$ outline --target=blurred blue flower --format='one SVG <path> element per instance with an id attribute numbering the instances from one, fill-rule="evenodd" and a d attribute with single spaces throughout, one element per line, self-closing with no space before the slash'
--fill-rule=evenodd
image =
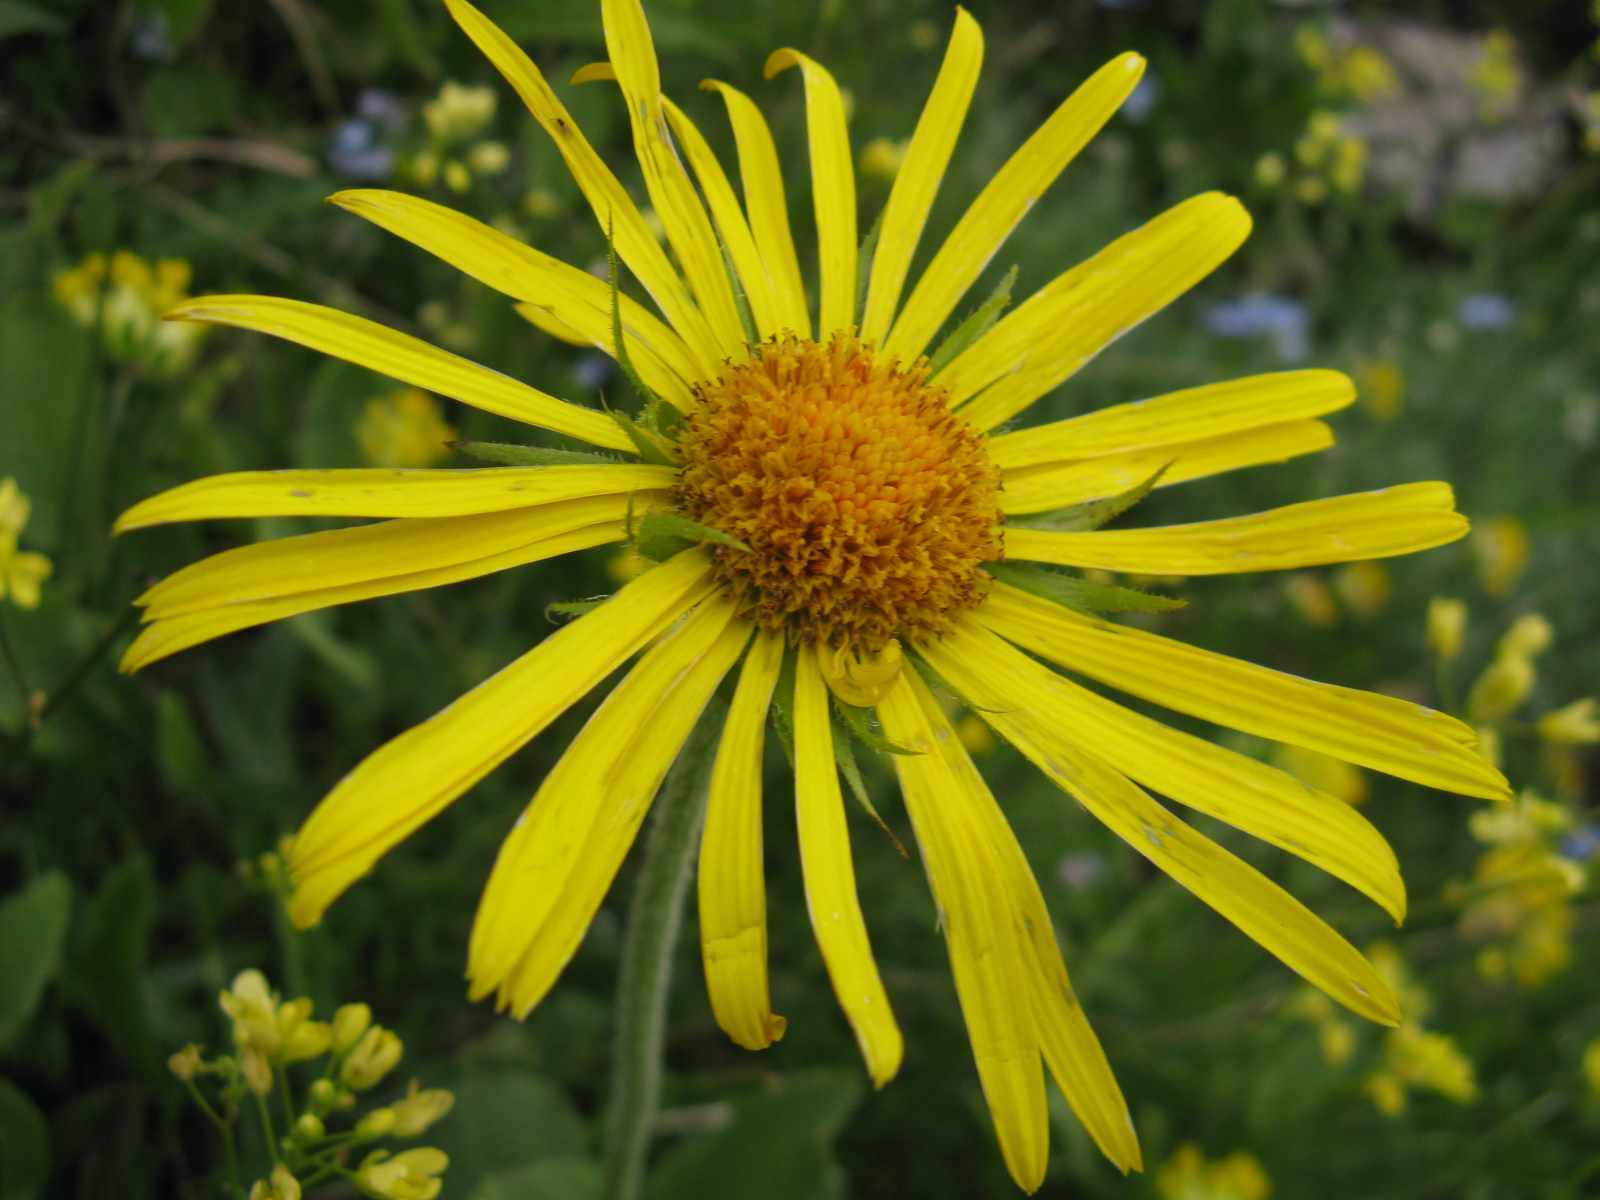
<path id="1" fill-rule="evenodd" d="M 357 118 L 380 125 L 387 133 L 396 133 L 405 125 L 406 113 L 403 103 L 392 93 L 378 88 L 365 88 L 358 95 L 356 105 Z"/>
<path id="2" fill-rule="evenodd" d="M 1510 325 L 1515 317 L 1515 306 L 1504 294 L 1493 292 L 1478 292 L 1464 297 L 1458 305 L 1457 316 L 1460 323 L 1466 328 L 1476 330 L 1502 329 Z"/>
<path id="3" fill-rule="evenodd" d="M 1218 337 L 1231 338 L 1272 337 L 1281 360 L 1291 362 L 1303 359 L 1308 351 L 1309 312 L 1303 304 L 1289 297 L 1264 293 L 1255 293 L 1209 306 L 1201 318 L 1207 331 Z"/>
<path id="4" fill-rule="evenodd" d="M 1561 847 L 1561 853 L 1564 857 L 1580 862 L 1594 856 L 1600 849 L 1600 827 L 1589 825 L 1580 827 L 1569 834 L 1564 840 Z"/>
<path id="5" fill-rule="evenodd" d="M 1160 99 L 1162 92 L 1160 81 L 1153 71 L 1148 70 L 1125 101 L 1120 111 L 1123 117 L 1135 123 L 1143 123 Z"/>
<path id="6" fill-rule="evenodd" d="M 585 354 L 578 359 L 572 369 L 573 376 L 582 389 L 592 391 L 603 387 L 613 373 L 613 362 L 608 356 L 601 354 Z"/>
<path id="7" fill-rule="evenodd" d="M 129 43 L 131 51 L 136 58 L 151 62 L 170 62 L 174 56 L 174 49 L 171 43 L 169 22 L 166 13 L 157 11 L 138 15 L 134 22 Z"/>
<path id="8" fill-rule="evenodd" d="M 379 140 L 374 123 L 364 119 L 356 118 L 342 121 L 335 131 L 327 153 L 328 161 L 336 172 L 349 178 L 363 180 L 382 180 L 388 178 L 394 167 L 394 152 Z"/>

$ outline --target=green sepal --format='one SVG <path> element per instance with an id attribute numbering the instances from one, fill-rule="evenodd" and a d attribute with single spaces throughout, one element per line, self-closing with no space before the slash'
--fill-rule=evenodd
<path id="1" fill-rule="evenodd" d="M 589 452 L 539 447 L 512 443 L 469 441 L 452 441 L 447 446 L 459 453 L 478 460 L 500 465 L 523 466 L 541 466 L 614 464 L 621 461 L 613 456 Z"/>
<path id="2" fill-rule="evenodd" d="M 834 753 L 838 769 L 856 800 L 889 839 L 903 859 L 910 857 L 904 845 L 882 817 L 873 804 L 863 778 L 851 744 L 851 734 L 835 713 L 832 719 Z"/>
<path id="3" fill-rule="evenodd" d="M 789 644 L 785 650 L 771 700 L 772 725 L 792 771 L 796 763 L 793 710 L 793 699 L 796 681 L 798 648 Z"/>
<path id="4" fill-rule="evenodd" d="M 748 297 L 720 231 L 717 231 L 717 240 L 738 314 L 749 345 L 756 345 L 760 340 L 753 314 L 748 301 Z"/>
<path id="5" fill-rule="evenodd" d="M 633 443 L 640 458 L 648 463 L 672 467 L 677 466 L 672 443 L 668 439 L 649 429 L 619 410 L 607 408 L 606 413 L 627 435 Z"/>
<path id="6" fill-rule="evenodd" d="M 836 715 L 842 719 L 852 735 L 869 748 L 880 753 L 907 756 L 920 756 L 923 752 L 900 746 L 890 741 L 875 725 L 875 718 L 871 709 L 857 707 L 844 702 L 830 692 Z"/>
<path id="7" fill-rule="evenodd" d="M 642 556 L 659 562 L 695 545 L 708 542 L 749 552 L 750 548 L 747 544 L 723 532 L 673 513 L 657 512 L 646 513 L 634 527 L 630 508 L 628 526 L 635 548 Z"/>
<path id="8" fill-rule="evenodd" d="M 1011 302 L 1013 288 L 1018 276 L 1018 267 L 1013 265 L 984 302 L 955 328 L 939 345 L 930 357 L 929 379 L 933 378 L 946 366 L 974 343 L 992 327 Z"/>
<path id="9" fill-rule="evenodd" d="M 1145 480 L 1116 495 L 1041 513 L 1007 517 L 1007 525 L 1015 528 L 1061 532 L 1078 532 L 1098 529 L 1136 505 L 1146 498 L 1176 459 L 1164 464 Z"/>
<path id="10" fill-rule="evenodd" d="M 883 215 L 881 209 L 859 246 L 857 260 L 857 284 L 855 306 L 858 321 L 864 312 L 872 265 L 880 237 Z"/>
<path id="11" fill-rule="evenodd" d="M 581 600 L 549 602 L 545 607 L 544 612 L 545 619 L 553 624 L 583 616 L 597 608 L 611 597 L 608 594 Z"/>
<path id="12" fill-rule="evenodd" d="M 1169 612 L 1186 607 L 1188 601 L 1117 585 L 1097 584 L 1078 576 L 1070 575 L 1033 564 L 1003 563 L 986 563 L 983 569 L 997 580 L 1075 611 L 1088 613 L 1127 612 Z"/>

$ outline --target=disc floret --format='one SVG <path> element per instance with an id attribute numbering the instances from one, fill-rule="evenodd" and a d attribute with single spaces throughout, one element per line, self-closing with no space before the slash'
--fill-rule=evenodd
<path id="1" fill-rule="evenodd" d="M 843 331 L 824 344 L 786 334 L 767 340 L 715 380 L 695 387 L 696 403 L 682 426 L 679 445 L 684 460 L 674 498 L 680 513 L 743 542 L 749 549 L 715 548 L 716 570 L 755 622 L 795 640 L 871 656 L 895 639 L 935 636 L 949 629 L 955 613 L 982 602 L 988 580 L 980 564 L 1002 557 L 1002 518 L 998 507 L 999 475 L 986 453 L 984 436 L 952 412 L 945 391 L 927 383 L 926 359 L 905 368 L 875 359 L 872 346 Z"/>

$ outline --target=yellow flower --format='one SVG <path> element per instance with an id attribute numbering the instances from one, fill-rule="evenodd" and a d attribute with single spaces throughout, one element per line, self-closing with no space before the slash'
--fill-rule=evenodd
<path id="1" fill-rule="evenodd" d="M 340 1064 L 339 1072 L 340 1082 L 354 1091 L 365 1091 L 373 1087 L 397 1065 L 403 1053 L 402 1042 L 393 1032 L 380 1026 L 373 1026 L 364 1033 Z"/>
<path id="2" fill-rule="evenodd" d="M 1240 1150 L 1214 1161 L 1207 1161 L 1197 1144 L 1187 1142 L 1179 1145 L 1156 1174 L 1157 1191 L 1162 1200 L 1265 1200 L 1271 1193 L 1271 1182 L 1258 1159 Z"/>
<path id="3" fill-rule="evenodd" d="M 1547 741 L 1563 744 L 1591 744 L 1600 741 L 1600 718 L 1597 714 L 1597 701 L 1593 698 L 1584 698 L 1544 714 L 1537 723 L 1538 733 Z"/>
<path id="4" fill-rule="evenodd" d="M 375 397 L 367 402 L 357 428 L 358 441 L 368 461 L 377 466 L 411 468 L 430 466 L 449 454 L 449 443 L 457 439 L 457 431 L 443 419 L 439 406 L 432 396 L 418 388 L 407 388 Z"/>
<path id="5" fill-rule="evenodd" d="M 1501 653 L 1476 680 L 1469 694 L 1468 707 L 1473 720 L 1480 722 L 1496 722 L 1506 717 L 1525 701 L 1535 681 L 1536 673 L 1530 660 L 1522 655 Z"/>
<path id="6" fill-rule="evenodd" d="M 1479 117 L 1488 124 L 1500 123 L 1514 110 L 1523 86 L 1522 72 L 1516 56 L 1516 44 L 1511 34 L 1503 30 L 1493 30 L 1484 37 L 1481 54 L 1468 73 L 1467 82 L 1477 95 Z"/>
<path id="7" fill-rule="evenodd" d="M 1257 159 L 1254 169 L 1254 175 L 1257 182 L 1261 187 L 1270 190 L 1281 184 L 1287 172 L 1287 167 L 1282 155 L 1276 152 L 1266 152 Z"/>
<path id="8" fill-rule="evenodd" d="M 163 379 L 178 374 L 192 362 L 205 328 L 185 322 L 162 322 L 163 313 L 185 300 L 192 272 L 189 262 L 170 258 L 152 264 L 128 250 L 117 250 L 108 262 L 101 254 L 91 255 L 76 267 L 58 273 L 54 280 L 56 298 L 81 326 L 99 326 L 109 354 L 120 361 L 137 362 Z"/>
<path id="9" fill-rule="evenodd" d="M 1600 1099 L 1600 1037 L 1587 1044 L 1582 1057 L 1582 1070 L 1592 1093 Z"/>
<path id="10" fill-rule="evenodd" d="M 301 1200 L 302 1190 L 299 1182 L 286 1166 L 280 1163 L 275 1165 L 269 1178 L 256 1181 L 252 1186 L 248 1200 Z"/>
<path id="11" fill-rule="evenodd" d="M 892 180 L 906 157 L 907 143 L 884 137 L 871 139 L 862 149 L 858 160 L 860 169 L 863 174 L 886 180 Z"/>
<path id="12" fill-rule="evenodd" d="M 1393 591 L 1388 572 L 1379 564 L 1370 560 L 1344 565 L 1333 573 L 1334 588 L 1347 607 L 1358 616 L 1368 619 L 1375 617 L 1387 604 Z"/>
<path id="13" fill-rule="evenodd" d="M 383 1200 L 431 1200 L 439 1194 L 443 1182 L 437 1177 L 448 1167 L 448 1157 L 438 1149 L 426 1147 L 405 1151 L 391 1157 L 387 1151 L 376 1150 L 364 1160 L 354 1176 L 358 1188 L 368 1195 Z"/>
<path id="14" fill-rule="evenodd" d="M 644 461 L 449 471 L 243 474 L 200 480 L 135 505 L 118 529 L 213 517 L 280 514 L 391 518 L 385 522 L 242 547 L 184 569 L 141 596 L 148 624 L 123 660 L 130 671 L 224 633 L 328 605 L 430 586 L 623 540 L 656 512 L 699 534 L 443 711 L 356 765 L 304 823 L 290 850 L 291 916 L 308 926 L 382 857 L 636 655 L 641 655 L 579 733 L 500 848 L 466 953 L 470 992 L 524 1017 L 553 987 L 601 904 L 671 763 L 723 678 L 738 676 L 712 773 L 700 855 L 699 926 L 713 1014 L 735 1043 L 759 1050 L 785 1032 L 769 996 L 760 803 L 764 725 L 780 679 L 793 728 L 799 859 L 821 954 L 876 1085 L 896 1075 L 904 1046 L 857 899 L 828 692 L 869 697 L 888 740 L 916 752 L 892 757 L 935 898 L 983 1089 L 1012 1178 L 1034 1191 L 1048 1164 L 1046 1067 L 1098 1146 L 1123 1170 L 1140 1166 L 1138 1142 L 1105 1055 L 1073 995 L 1043 895 L 1002 812 L 923 675 L 934 674 L 1056 784 L 1148 858 L 1353 1012 L 1383 1023 L 1399 1019 L 1394 993 L 1358 951 L 1283 889 L 1182 820 L 1145 788 L 1306 857 L 1401 917 L 1405 893 L 1391 848 L 1359 813 L 1272 767 L 1171 728 L 1075 684 L 1046 662 L 1180 711 L 1428 785 L 1494 798 L 1508 791 L 1464 724 L 1410 702 L 1328 686 L 1216 655 L 1084 610 L 1125 604 L 1127 595 L 1036 564 L 1173 577 L 1302 568 L 1424 550 L 1467 532 L 1446 484 L 1418 483 L 1192 525 L 1066 532 L 1028 517 L 1124 493 L 1168 462 L 1162 486 L 1325 448 L 1323 416 L 1354 401 L 1353 385 L 1331 370 L 1292 371 L 1211 384 L 1050 424 L 995 434 L 1116 338 L 1197 284 L 1243 241 L 1251 223 L 1238 201 L 1212 192 L 1186 201 L 1056 278 L 992 324 L 943 343 L 936 336 L 1033 202 L 1135 88 L 1144 60 L 1124 53 L 1092 76 L 1000 167 L 915 280 L 910 267 L 980 71 L 983 35 L 964 9 L 885 206 L 879 241 L 858 294 L 856 183 L 843 97 L 825 67 L 795 49 L 778 50 L 765 73 L 799 72 L 804 90 L 820 275 L 809 307 L 772 135 L 750 99 L 723 82 L 706 83 L 731 116 L 743 187 L 736 190 L 689 115 L 663 97 L 651 34 L 638 0 L 604 0 L 607 62 L 579 74 L 617 84 L 665 247 L 535 65 L 466 0 L 447 0 L 452 15 L 502 72 L 544 128 L 653 309 L 590 274 L 432 202 L 380 190 L 341 193 L 335 201 L 525 303 L 538 305 L 609 353 L 616 322 L 633 369 L 661 401 L 627 431 L 614 420 L 365 320 L 302 301 L 214 296 L 187 303 L 183 316 L 273 333 L 502 415 Z M 723 248 L 755 327 L 752 345 Z"/>
<path id="15" fill-rule="evenodd" d="M 1399 90 L 1398 79 L 1393 67 L 1383 54 L 1372 47 L 1358 45 L 1352 47 L 1344 54 L 1340 67 L 1341 82 L 1345 90 L 1361 103 L 1371 103 L 1390 98 Z"/>
<path id="16" fill-rule="evenodd" d="M 396 1119 L 392 1131 L 396 1137 L 415 1137 L 447 1114 L 454 1105 L 454 1095 L 446 1089 L 422 1089 L 416 1080 L 412 1080 L 405 1097 L 391 1107 Z"/>
<path id="17" fill-rule="evenodd" d="M 1391 1073 L 1379 1071 L 1372 1074 L 1366 1079 L 1364 1087 L 1376 1107 L 1386 1116 L 1395 1117 L 1403 1113 L 1407 1105 L 1406 1089 L 1403 1083 Z"/>
<path id="18" fill-rule="evenodd" d="M 1308 572 L 1298 572 L 1286 576 L 1283 582 L 1283 590 L 1293 606 L 1307 623 L 1320 628 L 1326 628 L 1337 624 L 1339 617 L 1338 609 L 1331 590 L 1319 575 Z"/>
<path id="19" fill-rule="evenodd" d="M 1397 363 L 1389 359 L 1367 361 L 1359 367 L 1356 374 L 1364 402 L 1375 419 L 1386 422 L 1395 418 L 1400 412 L 1404 397 L 1405 378 Z"/>
<path id="20" fill-rule="evenodd" d="M 424 122 L 433 137 L 444 143 L 458 142 L 470 139 L 485 128 L 492 119 L 497 105 L 497 97 L 493 89 L 486 85 L 466 86 L 450 80 L 442 85 L 438 96 L 423 106 Z"/>
<path id="21" fill-rule="evenodd" d="M 1472 1103 L 1477 1097 L 1477 1087 L 1472 1063 L 1448 1035 L 1425 1030 L 1408 1021 L 1389 1033 L 1385 1041 L 1384 1060 L 1387 1071 L 1403 1085 L 1432 1090 L 1460 1104 Z"/>
<path id="22" fill-rule="evenodd" d="M 32 610 L 40 603 L 42 583 L 53 573 L 53 565 L 48 557 L 41 553 L 18 550 L 18 541 L 30 515 L 31 503 L 13 479 L 9 477 L 0 482 L 0 599 L 10 598 L 18 607 Z"/>
<path id="23" fill-rule="evenodd" d="M 1539 614 L 1525 614 L 1517 619 L 1502 637 L 1497 647 L 1498 655 L 1504 657 L 1520 657 L 1529 659 L 1547 650 L 1554 638 L 1554 631 L 1548 620 Z"/>

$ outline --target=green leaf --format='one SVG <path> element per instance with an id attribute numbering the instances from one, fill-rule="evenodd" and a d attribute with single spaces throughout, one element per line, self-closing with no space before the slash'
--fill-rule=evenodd
<path id="1" fill-rule="evenodd" d="M 672 447 L 668 441 L 619 410 L 607 409 L 607 413 L 627 435 L 634 444 L 641 459 L 654 465 L 675 466 Z"/>
<path id="2" fill-rule="evenodd" d="M 880 236 L 884 210 L 880 210 L 872 225 L 863 239 L 858 250 L 857 265 L 858 276 L 855 309 L 858 321 L 864 312 L 867 292 L 870 280 L 872 264 Z"/>
<path id="3" fill-rule="evenodd" d="M 1006 273 L 989 297 L 942 341 L 930 358 L 929 379 L 933 378 L 946 366 L 974 343 L 991 328 L 1011 302 L 1012 292 L 1019 270 L 1014 264 Z"/>
<path id="4" fill-rule="evenodd" d="M 833 744 L 837 767 L 857 801 L 888 838 L 903 858 L 910 859 L 905 847 L 879 813 L 872 801 L 853 751 L 852 736 L 835 713 L 832 721 L 833 729 Z"/>
<path id="5" fill-rule="evenodd" d="M 85 907 L 70 976 L 73 1001 L 97 1023 L 113 1045 L 128 1059 L 147 1066 L 154 1058 L 148 1007 L 146 960 L 155 902 L 155 887 L 151 869 L 146 859 L 136 856 L 114 869 Z"/>
<path id="6" fill-rule="evenodd" d="M 877 726 L 872 710 L 849 705 L 833 695 L 833 702 L 836 713 L 844 720 L 851 734 L 872 750 L 885 754 L 909 756 L 919 756 L 922 752 L 902 747 L 888 740 Z"/>
<path id="7" fill-rule="evenodd" d="M 0 39 L 31 33 L 40 33 L 49 36 L 59 36 L 67 32 L 68 22 L 60 16 L 19 0 L 0 0 Z"/>
<path id="8" fill-rule="evenodd" d="M 833 1140 L 864 1091 L 859 1071 L 844 1069 L 815 1069 L 776 1075 L 768 1089 L 733 1101 L 734 1115 L 727 1127 L 678 1145 L 664 1154 L 645 1185 L 644 1200 L 702 1200 L 706 1197 L 746 1197 L 758 1194 L 764 1200 L 840 1200 L 844 1194 L 844 1177 L 832 1151 Z"/>
<path id="9" fill-rule="evenodd" d="M 618 458 L 598 453 L 531 446 L 505 442 L 455 441 L 447 444 L 457 452 L 480 461 L 502 465 L 523 466 L 546 466 L 612 464 L 619 462 Z"/>
<path id="10" fill-rule="evenodd" d="M 663 561 L 691 546 L 707 542 L 727 546 L 748 552 L 750 548 L 747 544 L 723 532 L 673 513 L 651 512 L 644 516 L 633 533 L 634 544 L 639 554 L 655 561 Z"/>
<path id="11" fill-rule="evenodd" d="M 196 794 L 202 792 L 209 775 L 209 758 L 205 744 L 185 701 L 176 692 L 165 690 L 157 696 L 157 757 L 167 782 L 179 793 Z"/>
<path id="12" fill-rule="evenodd" d="M 758 330 L 748 301 L 748 297 L 733 261 L 719 230 L 717 234 L 718 243 L 736 307 L 748 345 L 756 345 L 760 340 Z"/>
<path id="13" fill-rule="evenodd" d="M 772 725 L 792 770 L 796 760 L 794 735 L 793 702 L 796 678 L 797 647 L 787 645 L 771 701 Z"/>
<path id="14" fill-rule="evenodd" d="M 43 875 L 0 905 L 0 995 L 0 1051 L 6 1048 L 25 1028 L 58 964 L 70 913 L 72 889 L 67 877 L 59 871 Z"/>
<path id="15" fill-rule="evenodd" d="M 545 1159 L 520 1167 L 485 1175 L 471 1196 L 471 1200 L 597 1200 L 601 1191 L 602 1177 L 599 1165 L 590 1159 L 578 1156 L 559 1156 Z"/>
<path id="16" fill-rule="evenodd" d="M 451 1195 L 473 1196 L 501 1173 L 520 1172 L 537 1163 L 586 1156 L 589 1131 L 570 1098 L 553 1080 L 529 1071 L 525 1066 L 509 1067 L 474 1066 L 465 1068 L 459 1077 L 438 1082 L 454 1091 L 456 1102 L 449 1117 L 428 1131 L 428 1140 L 450 1156 Z M 509 1193 L 487 1192 L 480 1200 L 503 1194 L 521 1197 L 529 1193 L 518 1191 Z"/>
<path id="17" fill-rule="evenodd" d="M 31 1200 L 40 1194 L 47 1180 L 50 1161 L 49 1129 L 41 1112 L 28 1096 L 7 1080 L 0 1078 L 0 1200 Z"/>
<path id="18" fill-rule="evenodd" d="M 145 0 L 144 6 L 160 15 L 165 20 L 165 32 L 173 50 L 180 50 L 196 35 L 210 15 L 214 0 Z"/>
<path id="19" fill-rule="evenodd" d="M 1098 529 L 1136 505 L 1146 498 L 1173 463 L 1168 461 L 1144 481 L 1117 495 L 1042 513 L 1010 517 L 1006 524 L 1017 528 L 1063 532 L 1077 532 Z"/>
<path id="20" fill-rule="evenodd" d="M 597 608 L 609 598 L 607 594 L 582 600 L 553 602 L 546 605 L 544 611 L 545 619 L 552 623 L 558 623 L 562 619 L 572 619 L 586 614 Z"/>
<path id="21" fill-rule="evenodd" d="M 607 255 L 614 357 L 636 392 L 647 405 L 655 398 L 654 394 L 645 384 L 632 363 L 627 351 L 620 317 L 619 262 L 614 239 L 614 225 L 608 218 L 607 233 Z"/>
<path id="22" fill-rule="evenodd" d="M 1035 595 L 1076 611 L 1094 613 L 1117 612 L 1168 612 L 1186 607 L 1188 601 L 1118 585 L 1100 584 L 1032 564 L 990 563 L 983 568 L 994 578 Z"/>

